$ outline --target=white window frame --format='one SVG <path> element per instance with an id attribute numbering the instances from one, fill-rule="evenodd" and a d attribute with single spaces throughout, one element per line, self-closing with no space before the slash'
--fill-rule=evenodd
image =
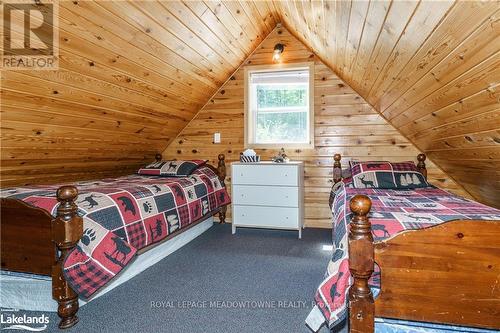
<path id="1" fill-rule="evenodd" d="M 279 148 L 310 149 L 314 149 L 314 62 L 308 62 L 306 63 L 293 63 L 268 65 L 246 66 L 244 69 L 244 143 L 246 148 Z M 256 116 L 251 112 L 250 92 L 249 90 L 251 86 L 250 79 L 252 73 L 291 70 L 307 69 L 309 73 L 309 143 L 255 143 L 254 130 Z"/>

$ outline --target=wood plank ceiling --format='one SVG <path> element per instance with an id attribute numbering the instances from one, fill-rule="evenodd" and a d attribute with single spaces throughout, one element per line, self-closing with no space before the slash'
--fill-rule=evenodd
<path id="1" fill-rule="evenodd" d="M 499 1 L 322 1 L 82 1 L 60 2 L 60 69 L 56 71 L 2 71 L 2 175 L 2 185 L 36 182 L 68 181 L 129 172 L 167 146 L 273 28 L 280 21 L 397 129 L 480 201 L 500 206 L 500 125 L 498 92 L 500 48 L 498 16 L 500 8 Z"/>

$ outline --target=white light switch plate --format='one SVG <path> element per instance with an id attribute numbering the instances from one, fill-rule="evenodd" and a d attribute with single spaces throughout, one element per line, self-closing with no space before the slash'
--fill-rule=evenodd
<path id="1" fill-rule="evenodd" d="M 217 133 L 214 133 L 214 143 L 221 143 L 221 134 L 219 132 L 215 132 Z"/>

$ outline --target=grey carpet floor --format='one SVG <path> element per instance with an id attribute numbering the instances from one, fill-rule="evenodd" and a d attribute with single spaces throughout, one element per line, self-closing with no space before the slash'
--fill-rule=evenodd
<path id="1" fill-rule="evenodd" d="M 122 333 L 139 332 L 309 332 L 303 323 L 312 306 L 313 295 L 324 274 L 330 253 L 322 249 L 323 244 L 331 244 L 331 231 L 323 229 L 304 229 L 303 240 L 297 240 L 297 232 L 249 229 L 238 229 L 236 236 L 231 234 L 230 225 L 214 225 L 212 228 L 185 246 L 121 286 L 81 308 L 79 312 L 80 323 L 66 332 L 118 332 Z M 49 332 L 57 331 L 58 319 L 56 313 L 50 313 Z"/>

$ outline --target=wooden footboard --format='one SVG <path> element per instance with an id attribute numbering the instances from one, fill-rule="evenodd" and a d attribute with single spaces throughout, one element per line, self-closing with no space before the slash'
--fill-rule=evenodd
<path id="1" fill-rule="evenodd" d="M 371 234 L 371 225 L 367 216 L 371 204 L 368 196 L 358 195 L 351 199 L 350 206 L 354 215 L 349 236 L 350 268 L 354 281 L 349 293 L 350 316 L 349 320 L 351 332 L 374 332 L 374 316 L 380 317 L 500 329 L 500 221 L 474 220 L 456 220 L 423 229 L 406 231 L 386 240 L 374 243 Z M 381 292 L 374 302 L 368 287 L 368 279 L 373 270 L 373 260 L 379 265 L 381 272 Z"/>
<path id="2" fill-rule="evenodd" d="M 381 293 L 375 302 L 375 315 L 382 317 L 455 324 L 459 325 L 500 329 L 500 221 L 468 220 L 455 220 L 424 229 L 404 232 L 390 239 L 375 244 L 375 262 L 381 266 Z"/>
<path id="3" fill-rule="evenodd" d="M 60 204 L 57 210 L 57 218 L 53 217 L 45 210 L 31 206 L 17 199 L 1 198 L 1 268 L 7 270 L 52 276 L 52 289 L 53 297 L 58 303 L 58 314 L 61 319 L 59 328 L 67 328 L 75 325 L 78 321 L 76 314 L 78 310 L 78 296 L 67 283 L 62 273 L 63 263 L 67 253 L 74 248 L 82 236 L 83 232 L 83 221 L 77 214 L 77 207 L 74 201 L 77 197 L 78 192 L 75 186 L 62 186 L 57 191 L 57 199 Z"/>
<path id="4" fill-rule="evenodd" d="M 12 199 L 2 198 L 0 203 L 1 207 L 1 268 L 13 271 L 30 273 L 51 276 L 51 268 L 56 258 L 56 252 L 55 245 L 52 241 L 51 226 L 53 218 L 46 210 L 34 207 L 20 200 Z"/>

